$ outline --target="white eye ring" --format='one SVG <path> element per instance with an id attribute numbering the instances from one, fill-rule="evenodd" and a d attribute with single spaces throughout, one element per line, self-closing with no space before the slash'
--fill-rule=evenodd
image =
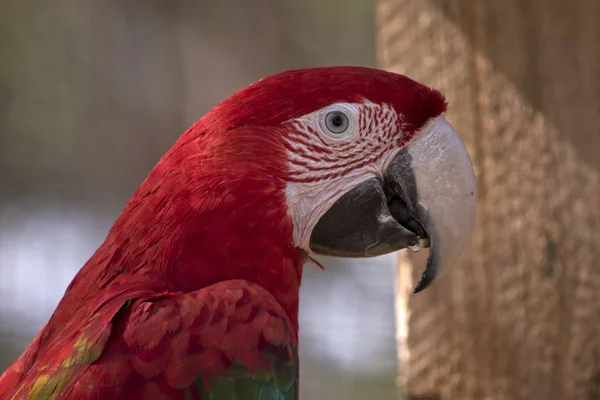
<path id="1" fill-rule="evenodd" d="M 319 123 L 321 130 L 330 138 L 336 140 L 347 139 L 350 137 L 354 137 L 358 132 L 358 108 L 355 104 L 345 103 L 337 103 L 325 108 L 320 112 Z"/>

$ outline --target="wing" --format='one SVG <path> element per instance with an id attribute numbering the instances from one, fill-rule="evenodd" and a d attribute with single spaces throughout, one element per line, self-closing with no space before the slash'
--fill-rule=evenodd
<path id="1" fill-rule="evenodd" d="M 95 328 L 93 338 L 84 330 L 72 347 L 73 351 L 66 357 L 54 357 L 54 364 L 38 362 L 18 385 L 12 399 L 118 399 L 141 398 L 147 399 L 250 400 L 296 400 L 298 396 L 298 376 L 297 335 L 280 305 L 264 288 L 247 281 L 233 280 L 219 283 L 192 293 L 174 295 L 170 294 L 136 299 L 121 307 L 104 330 Z M 44 356 L 38 349 L 38 360 L 44 360 Z"/>

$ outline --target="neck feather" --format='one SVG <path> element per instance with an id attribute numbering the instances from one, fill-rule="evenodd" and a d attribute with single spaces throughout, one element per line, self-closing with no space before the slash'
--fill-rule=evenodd
<path id="1" fill-rule="evenodd" d="M 292 245 L 293 225 L 287 213 L 285 197 L 285 181 L 280 174 L 285 172 L 283 146 L 273 145 L 273 133 L 255 129 L 248 132 L 238 132 L 245 135 L 243 147 L 236 146 L 235 137 L 199 141 L 200 135 L 196 135 L 196 140 L 183 137 L 163 158 L 136 192 L 114 224 L 105 241 L 80 273 L 101 274 L 100 279 L 109 280 L 122 273 L 144 276 L 161 284 L 165 290 L 189 292 L 222 281 L 232 279 L 244 279 L 260 284 L 278 300 L 297 328 L 298 296 L 303 260 L 302 254 Z"/>

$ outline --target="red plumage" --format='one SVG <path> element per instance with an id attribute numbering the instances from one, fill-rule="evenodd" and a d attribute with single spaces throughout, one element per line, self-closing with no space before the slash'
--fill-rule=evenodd
<path id="1" fill-rule="evenodd" d="M 260 80 L 222 102 L 186 131 L 161 160 L 131 198 L 100 247 L 73 280 L 49 322 L 19 360 L 0 378 L 0 398 L 22 398 L 33 391 L 41 397 L 34 383 L 49 375 L 48 392 L 70 394 L 75 398 L 123 398 L 149 392 L 156 399 L 159 392 L 176 399 L 198 373 L 208 376 L 218 375 L 235 360 L 242 361 L 251 369 L 266 361 L 260 351 L 268 347 L 289 351 L 298 344 L 298 299 L 303 263 L 308 257 L 292 245 L 293 225 L 287 213 L 285 189 L 288 166 L 282 123 L 338 101 L 359 101 L 363 99 L 391 104 L 403 116 L 408 129 L 414 131 L 447 108 L 444 98 L 437 92 L 400 75 L 358 67 L 337 67 L 290 71 Z M 78 357 L 78 340 L 87 341 Z"/>

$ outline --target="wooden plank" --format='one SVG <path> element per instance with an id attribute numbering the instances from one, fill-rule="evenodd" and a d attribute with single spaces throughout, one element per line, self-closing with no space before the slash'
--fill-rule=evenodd
<path id="1" fill-rule="evenodd" d="M 450 102 L 449 119 L 461 134 L 475 163 L 480 200 L 476 230 L 472 242 L 458 264 L 446 271 L 433 288 L 415 296 L 409 294 L 413 282 L 399 281 L 398 296 L 400 379 L 409 395 L 445 399 L 600 399 L 600 156 L 600 3 L 594 0 L 560 1 L 531 0 L 484 1 L 476 0 L 378 0 L 379 56 L 382 67 L 408 75 L 443 90 Z M 416 277 L 424 259 L 401 254 L 398 277 Z"/>

